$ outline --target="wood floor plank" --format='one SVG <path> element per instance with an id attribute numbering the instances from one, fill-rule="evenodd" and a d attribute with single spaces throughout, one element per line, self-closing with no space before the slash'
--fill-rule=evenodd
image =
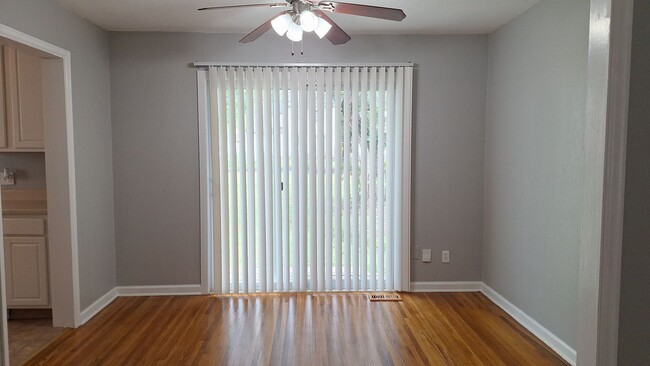
<path id="1" fill-rule="evenodd" d="M 81 328 L 66 332 L 29 361 L 25 365 L 411 365 L 567 365 L 557 355 L 483 295 L 479 293 L 438 293 L 402 294 L 403 302 L 369 302 L 363 293 L 302 293 L 243 296 L 126 297 L 117 299 Z"/>

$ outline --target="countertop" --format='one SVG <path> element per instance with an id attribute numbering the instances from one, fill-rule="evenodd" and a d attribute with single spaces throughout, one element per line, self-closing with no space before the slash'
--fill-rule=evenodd
<path id="1" fill-rule="evenodd" d="M 45 190 L 2 190 L 2 216 L 13 215 L 47 215 L 47 199 Z"/>

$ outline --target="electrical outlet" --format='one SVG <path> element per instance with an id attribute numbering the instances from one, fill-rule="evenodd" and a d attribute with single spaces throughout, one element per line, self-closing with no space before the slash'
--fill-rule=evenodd
<path id="1" fill-rule="evenodd" d="M 442 263 L 449 263 L 450 261 L 450 252 L 449 250 L 445 250 L 443 251 L 442 252 Z"/>
<path id="2" fill-rule="evenodd" d="M 14 185 L 15 183 L 15 172 L 12 170 L 4 168 L 0 174 L 0 185 Z"/>
<path id="3" fill-rule="evenodd" d="M 426 263 L 430 263 L 432 260 L 432 250 L 430 249 L 423 249 L 422 252 L 422 262 Z"/>

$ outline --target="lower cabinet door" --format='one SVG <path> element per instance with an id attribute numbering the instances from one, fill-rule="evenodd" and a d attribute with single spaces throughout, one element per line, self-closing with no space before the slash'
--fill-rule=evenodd
<path id="1" fill-rule="evenodd" d="M 16 306 L 24 307 L 31 306 L 43 307 L 49 305 L 49 287 L 47 261 L 46 237 L 4 237 L 4 244 L 7 303 L 7 307 Z"/>

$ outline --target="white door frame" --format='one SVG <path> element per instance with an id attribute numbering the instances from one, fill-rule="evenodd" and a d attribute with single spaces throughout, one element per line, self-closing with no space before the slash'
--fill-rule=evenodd
<path id="1" fill-rule="evenodd" d="M 577 365 L 600 366 L 617 365 L 620 278 L 622 245 L 626 144 L 633 10 L 633 0 L 591 0 L 590 19 L 585 146 L 585 195 L 583 200 L 579 279 Z"/>
<path id="2" fill-rule="evenodd" d="M 48 210 L 48 238 L 51 297 L 54 326 L 62 327 L 76 327 L 80 325 L 80 310 L 78 262 L 77 213 L 75 175 L 71 66 L 71 55 L 69 51 L 4 25 L 0 23 L 0 37 L 41 52 L 52 58 L 43 61 L 42 65 L 44 89 L 46 164 L 46 177 L 48 184 L 47 196 Z M 0 311 L 6 315 L 6 299 L 4 291 L 4 261 L 0 260 L 1 291 Z M 2 323 L 3 349 L 4 362 L 8 359 L 6 344 L 6 316 L 2 315 L 0 319 Z"/>

